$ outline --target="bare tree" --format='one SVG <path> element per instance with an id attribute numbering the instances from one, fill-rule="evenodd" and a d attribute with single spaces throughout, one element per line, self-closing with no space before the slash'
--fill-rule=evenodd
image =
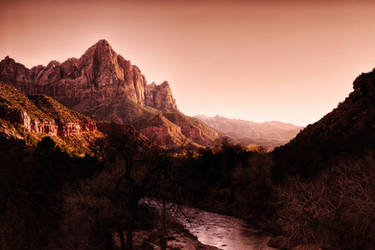
<path id="1" fill-rule="evenodd" d="M 159 149 L 152 147 L 150 142 L 146 139 L 131 126 L 112 124 L 109 134 L 109 147 L 113 149 L 120 155 L 124 162 L 123 173 L 116 183 L 114 191 L 114 202 L 119 202 L 124 214 L 125 225 L 120 223 L 116 226 L 119 237 L 122 250 L 129 250 L 133 249 L 133 233 L 135 229 L 135 221 L 139 207 L 139 201 L 144 197 L 151 182 L 162 170 L 166 164 L 163 161 L 162 153 Z M 126 240 L 123 235 L 123 231 L 126 231 Z"/>

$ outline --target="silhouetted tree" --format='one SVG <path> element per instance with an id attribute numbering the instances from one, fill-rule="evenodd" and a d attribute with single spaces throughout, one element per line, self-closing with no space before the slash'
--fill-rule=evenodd
<path id="1" fill-rule="evenodd" d="M 133 249 L 133 232 L 135 228 L 135 221 L 139 207 L 139 202 L 147 193 L 150 187 L 152 181 L 162 170 L 165 166 L 161 152 L 158 148 L 152 147 L 150 142 L 146 139 L 132 127 L 123 125 L 111 124 L 111 129 L 108 134 L 109 144 L 109 148 L 113 148 L 123 158 L 123 173 L 116 183 L 114 191 L 114 201 L 119 203 L 124 213 L 124 224 L 118 223 L 117 229 L 122 249 L 128 250 Z M 126 230 L 126 239 L 123 238 L 123 230 Z"/>

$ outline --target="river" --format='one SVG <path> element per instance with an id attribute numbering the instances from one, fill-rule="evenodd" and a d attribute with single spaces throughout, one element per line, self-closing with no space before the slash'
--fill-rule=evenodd
<path id="1" fill-rule="evenodd" d="M 200 240 L 199 241 L 207 245 L 215 246 L 215 247 L 226 250 L 269 250 L 274 249 L 267 246 L 267 242 L 270 238 L 270 236 L 252 227 L 243 220 L 230 216 L 223 215 L 194 208 L 183 207 L 178 209 L 170 209 L 170 215 L 179 221 L 187 229 Z M 160 208 L 160 202 L 147 199 L 146 203 L 154 207 Z"/>

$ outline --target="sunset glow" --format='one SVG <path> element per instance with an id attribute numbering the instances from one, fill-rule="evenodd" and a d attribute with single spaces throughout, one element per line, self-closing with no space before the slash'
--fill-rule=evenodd
<path id="1" fill-rule="evenodd" d="M 203 114 L 211 116 L 217 114 L 231 118 L 239 118 L 258 122 L 275 120 L 305 125 L 316 121 L 329 112 L 351 92 L 353 80 L 362 72 L 370 71 L 375 65 L 375 5 L 368 2 L 336 2 L 328 4 L 323 1 L 316 3 L 293 1 L 282 4 L 263 4 L 259 2 L 206 1 L 202 3 L 191 1 L 187 3 L 180 1 L 71 1 L 69 5 L 64 1 L 3 1 L 0 10 L 0 59 L 8 55 L 28 67 L 45 64 L 52 60 L 62 61 L 70 57 L 79 57 L 92 45 L 100 39 L 107 39 L 115 51 L 139 67 L 149 83 L 167 80 L 170 84 L 180 110 L 189 115 Z"/>

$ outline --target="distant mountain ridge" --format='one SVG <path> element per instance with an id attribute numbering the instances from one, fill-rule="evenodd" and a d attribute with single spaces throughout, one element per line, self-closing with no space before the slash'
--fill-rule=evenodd
<path id="1" fill-rule="evenodd" d="M 211 145 L 219 136 L 216 130 L 208 126 L 199 120 L 182 114 L 178 109 L 168 82 L 157 85 L 155 83 L 147 84 L 146 79 L 137 66 L 133 65 L 115 52 L 106 40 L 101 40 L 88 49 L 79 59 L 71 58 L 61 63 L 52 60 L 47 66 L 36 66 L 29 69 L 8 57 L 0 62 L 0 80 L 16 87 L 28 95 L 43 94 L 50 96 L 70 108 L 89 116 L 98 121 L 109 121 L 121 124 L 128 124 L 132 125 L 160 146 L 180 146 L 188 144 L 196 146 L 202 146 Z"/>
<path id="2" fill-rule="evenodd" d="M 200 119 L 207 124 L 212 127 L 216 129 L 232 139 L 235 143 L 249 144 L 253 144 L 262 146 L 270 149 L 281 145 L 285 144 L 295 137 L 302 127 L 298 126 L 292 124 L 275 121 L 259 123 L 238 119 L 234 119 L 226 118 L 221 116 L 209 117 L 202 115 L 194 116 Z"/>

